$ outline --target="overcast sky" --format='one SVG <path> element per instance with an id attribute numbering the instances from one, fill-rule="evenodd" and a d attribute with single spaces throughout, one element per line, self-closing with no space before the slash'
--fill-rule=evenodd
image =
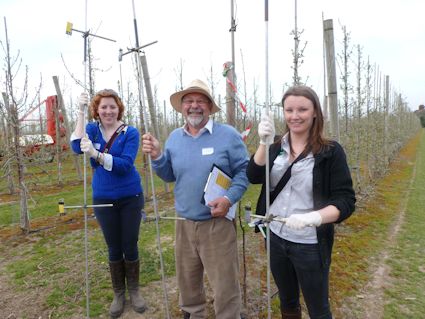
<path id="1" fill-rule="evenodd" d="M 364 58 L 377 65 L 382 74 L 389 75 L 392 86 L 406 98 L 412 111 L 425 102 L 425 26 L 421 0 L 298 0 L 298 28 L 303 31 L 301 38 L 302 44 L 307 42 L 304 61 L 300 71 L 301 77 L 317 90 L 319 95 L 323 95 L 322 13 L 325 19 L 333 19 L 335 34 L 336 54 L 341 53 L 342 35 L 341 26 L 345 25 L 351 36 L 351 45 L 361 45 Z M 145 49 L 152 83 L 157 90 L 160 101 L 167 100 L 174 91 L 178 82 L 176 72 L 181 59 L 183 63 L 183 80 L 186 85 L 194 78 L 208 79 L 212 67 L 218 93 L 224 94 L 225 83 L 222 73 L 223 62 L 231 60 L 230 16 L 231 0 L 134 0 L 140 43 L 159 42 Z M 43 97 L 55 94 L 51 79 L 53 75 L 59 75 L 66 96 L 77 97 L 82 89 L 75 86 L 65 69 L 61 56 L 70 70 L 83 82 L 84 78 L 83 51 L 83 40 L 81 34 L 74 31 L 71 36 L 65 34 L 66 22 L 71 21 L 75 30 L 85 30 L 85 0 L 0 0 L 0 16 L 6 18 L 12 53 L 20 52 L 24 65 L 29 65 L 30 87 L 37 87 L 41 74 L 43 78 Z M 135 46 L 132 0 L 88 0 L 87 27 L 93 33 L 116 40 L 115 43 L 95 38 L 92 43 L 96 66 L 106 72 L 96 74 L 96 90 L 107 87 L 116 89 L 119 76 L 118 48 L 126 50 Z M 235 37 L 236 72 L 240 83 L 245 76 L 247 87 L 247 96 L 252 96 L 255 84 L 258 89 L 259 99 L 264 101 L 265 42 L 264 1 L 244 0 L 235 0 L 237 29 Z M 291 82 L 292 73 L 291 69 L 293 38 L 290 34 L 294 27 L 294 0 L 269 0 L 269 69 L 273 100 L 278 101 L 281 97 L 283 84 Z M 122 74 L 124 85 L 128 82 L 137 87 L 131 67 L 132 60 L 129 54 L 122 59 Z M 4 19 L 0 27 L 0 39 L 4 44 L 5 36 Z M 353 62 L 357 58 L 353 52 Z"/>

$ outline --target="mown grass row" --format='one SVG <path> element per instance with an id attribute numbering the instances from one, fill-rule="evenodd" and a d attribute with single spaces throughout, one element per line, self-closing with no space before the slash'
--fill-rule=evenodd
<path id="1" fill-rule="evenodd" d="M 413 182 L 405 213 L 404 223 L 400 230 L 397 239 L 397 244 L 393 249 L 387 263 L 390 268 L 390 281 L 386 284 L 385 297 L 384 317 L 389 319 L 404 318 L 425 318 L 425 205 L 425 139 L 422 138 L 419 149 L 416 165 L 416 175 Z M 421 134 L 425 137 L 425 131 Z"/>
<path id="2" fill-rule="evenodd" d="M 424 139 L 420 132 L 404 147 L 390 165 L 389 173 L 383 178 L 377 182 L 373 193 L 358 203 L 355 213 L 344 224 L 337 227 L 331 272 L 331 300 L 336 318 L 345 318 L 346 315 L 339 310 L 346 307 L 345 302 L 351 298 L 355 299 L 364 292 L 361 291 L 372 278 L 375 267 L 379 262 L 379 253 L 386 248 L 386 242 L 389 232 L 405 202 L 405 198 L 409 193 L 409 188 L 414 168 L 417 151 L 420 142 Z M 362 309 L 357 309 L 354 304 L 348 307 L 352 307 L 350 318 L 363 318 Z"/>

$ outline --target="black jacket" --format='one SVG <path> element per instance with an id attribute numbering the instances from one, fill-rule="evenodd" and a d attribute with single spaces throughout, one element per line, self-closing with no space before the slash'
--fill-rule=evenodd
<path id="1" fill-rule="evenodd" d="M 336 223 L 340 223 L 351 215 L 355 209 L 355 205 L 356 199 L 352 184 L 351 174 L 347 164 L 345 152 L 339 143 L 332 141 L 330 145 L 322 152 L 314 156 L 315 160 L 313 171 L 313 195 L 314 209 L 318 210 L 329 205 L 334 205 L 339 209 L 340 215 Z M 254 161 L 252 156 L 247 168 L 247 176 L 251 184 L 263 184 L 256 208 L 256 214 L 265 215 L 265 166 L 258 166 Z M 323 224 L 317 228 L 318 242 L 320 249 L 323 266 L 329 266 L 331 261 L 331 256 L 334 237 L 334 226 L 332 222 L 331 224 Z M 269 162 L 271 171 L 275 159 L 280 151 L 281 147 L 280 142 L 271 145 L 269 151 Z"/>

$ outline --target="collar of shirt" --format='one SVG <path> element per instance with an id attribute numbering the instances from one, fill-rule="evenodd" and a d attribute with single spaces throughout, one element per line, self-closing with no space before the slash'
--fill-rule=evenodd
<path id="1" fill-rule="evenodd" d="M 283 155 L 283 152 L 285 152 L 287 156 L 290 154 L 290 147 L 288 139 L 289 135 L 289 133 L 287 133 L 283 136 L 281 144 L 281 149 L 279 154 L 277 155 L 279 156 Z M 309 158 L 314 156 L 313 155 L 312 152 L 309 152 L 305 158 Z"/>
<path id="2" fill-rule="evenodd" d="M 290 148 L 288 140 L 289 133 L 287 133 L 283 136 L 281 144 L 281 150 L 279 154 L 280 155 L 282 155 L 282 152 L 285 151 L 287 155 L 288 154 L 290 153 Z"/>
<path id="3" fill-rule="evenodd" d="M 193 135 L 188 131 L 187 126 L 188 125 L 187 123 L 182 127 L 184 134 L 186 134 L 193 137 L 197 137 L 202 135 L 205 131 L 208 131 L 211 135 L 213 132 L 213 120 L 211 119 L 210 118 L 203 128 L 201 128 L 197 135 Z"/>
<path id="4" fill-rule="evenodd" d="M 104 132 L 104 129 L 102 124 L 99 120 L 98 123 L 98 125 L 100 130 L 103 136 Z M 126 132 L 128 128 L 128 124 L 127 126 L 126 124 L 122 130 L 122 132 Z M 126 123 L 121 123 L 124 124 Z"/>

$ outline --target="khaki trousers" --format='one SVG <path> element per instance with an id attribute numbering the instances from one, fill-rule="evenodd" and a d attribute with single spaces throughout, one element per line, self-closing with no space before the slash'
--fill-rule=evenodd
<path id="1" fill-rule="evenodd" d="M 190 319 L 206 319 L 206 298 L 204 289 L 203 276 L 205 271 L 213 291 L 215 316 L 216 319 L 240 319 L 241 299 L 239 281 L 239 272 L 236 231 L 234 223 L 226 218 L 214 218 L 210 220 L 204 221 L 176 220 L 176 269 L 179 292 L 179 302 L 181 309 L 191 314 Z"/>

